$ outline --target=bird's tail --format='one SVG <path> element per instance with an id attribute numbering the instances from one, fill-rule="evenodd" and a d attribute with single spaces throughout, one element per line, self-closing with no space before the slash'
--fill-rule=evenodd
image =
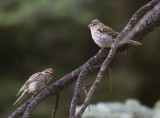
<path id="1" fill-rule="evenodd" d="M 25 97 L 28 93 L 29 92 L 25 89 L 21 96 L 19 97 L 13 105 L 14 106 L 15 106 L 21 103 L 21 102 Z"/>
<path id="2" fill-rule="evenodd" d="M 132 44 L 138 46 L 143 44 L 137 41 L 131 40 L 122 40 L 121 44 L 126 44 L 124 43 Z"/>

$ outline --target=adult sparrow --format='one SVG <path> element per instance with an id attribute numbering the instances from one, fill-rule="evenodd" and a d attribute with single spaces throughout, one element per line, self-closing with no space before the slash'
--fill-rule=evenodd
<path id="1" fill-rule="evenodd" d="M 38 72 L 34 74 L 27 80 L 18 93 L 17 96 L 22 93 L 22 94 L 18 99 L 13 105 L 15 106 L 19 104 L 25 97 L 27 94 L 31 93 L 36 94 L 46 87 L 49 82 L 52 78 L 55 78 L 55 74 L 53 69 L 49 68 L 50 69 L 45 69 L 44 71 L 40 72 Z"/>
<path id="2" fill-rule="evenodd" d="M 96 19 L 92 21 L 91 24 L 88 25 L 89 29 L 90 27 L 92 37 L 94 41 L 99 47 L 104 48 L 111 48 L 112 45 L 115 40 L 119 34 L 119 33 L 115 31 L 109 27 L 105 25 L 101 22 L 98 20 Z M 141 45 L 141 43 L 137 41 L 130 40 L 126 40 L 121 42 L 122 44 L 124 43 L 128 43 L 136 45 Z"/>

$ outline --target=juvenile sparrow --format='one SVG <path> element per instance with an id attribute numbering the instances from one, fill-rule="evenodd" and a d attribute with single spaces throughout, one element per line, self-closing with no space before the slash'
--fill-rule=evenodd
<path id="1" fill-rule="evenodd" d="M 114 30 L 109 27 L 104 25 L 103 23 L 96 19 L 92 21 L 91 24 L 88 25 L 89 29 L 90 27 L 92 37 L 94 41 L 99 47 L 104 48 L 111 48 L 112 45 L 115 40 L 119 34 L 119 33 L 114 31 Z M 137 41 L 129 40 L 125 40 L 125 42 L 124 41 L 120 43 L 127 43 L 128 43 L 136 45 L 141 45 L 141 43 Z"/>
<path id="2" fill-rule="evenodd" d="M 25 97 L 27 94 L 31 93 L 36 94 L 46 87 L 49 82 L 52 78 L 55 78 L 55 74 L 53 69 L 49 68 L 50 69 L 45 69 L 44 71 L 33 74 L 25 83 L 20 90 L 17 95 L 17 96 L 22 93 L 22 94 L 18 99 L 13 105 L 15 106 L 19 104 Z"/>

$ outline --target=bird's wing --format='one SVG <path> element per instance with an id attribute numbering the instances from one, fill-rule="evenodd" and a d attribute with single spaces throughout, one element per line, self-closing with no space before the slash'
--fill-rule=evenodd
<path id="1" fill-rule="evenodd" d="M 33 82 L 38 78 L 40 78 L 38 77 L 42 75 L 42 73 L 40 72 L 33 74 L 24 84 L 21 88 L 17 95 L 18 96 L 21 92 L 25 90 L 29 84 Z"/>
<path id="2" fill-rule="evenodd" d="M 104 25 L 104 26 L 98 29 L 101 33 L 107 34 L 112 36 L 113 38 L 117 38 L 117 37 L 119 34 L 119 32 L 115 32 L 114 30 L 109 27 Z"/>

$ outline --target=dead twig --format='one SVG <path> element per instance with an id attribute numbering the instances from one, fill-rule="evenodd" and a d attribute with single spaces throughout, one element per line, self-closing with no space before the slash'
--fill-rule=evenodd
<path id="1" fill-rule="evenodd" d="M 58 108 L 59 98 L 59 94 L 56 94 L 56 99 L 54 108 L 52 114 L 52 118 L 55 118 L 55 114 L 56 114 Z"/>

